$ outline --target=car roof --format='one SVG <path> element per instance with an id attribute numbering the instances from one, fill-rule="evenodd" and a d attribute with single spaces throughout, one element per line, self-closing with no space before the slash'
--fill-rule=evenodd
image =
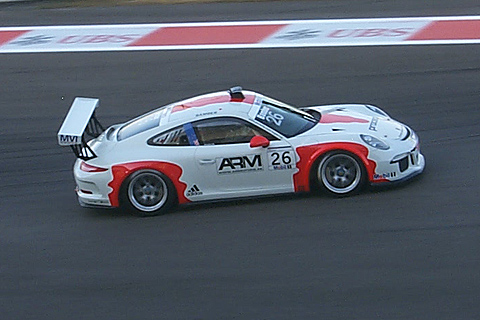
<path id="1" fill-rule="evenodd" d="M 124 140 L 130 137 L 155 128 L 166 128 L 207 118 L 218 117 L 230 117 L 235 116 L 246 119 L 248 118 L 248 114 L 256 100 L 263 98 L 263 95 L 250 91 L 241 91 L 241 87 L 234 87 L 228 91 L 216 92 L 202 95 L 187 99 L 158 108 L 131 120 L 123 124 L 117 132 L 117 137 L 118 141 Z M 238 90 L 231 93 L 232 89 Z"/>
<path id="2" fill-rule="evenodd" d="M 258 94 L 250 91 L 242 91 L 244 97 L 234 97 L 226 91 L 216 92 L 198 96 L 174 103 L 168 106 L 166 113 L 162 120 L 162 124 L 176 122 L 193 121 L 212 116 L 246 116 L 251 108 Z"/>

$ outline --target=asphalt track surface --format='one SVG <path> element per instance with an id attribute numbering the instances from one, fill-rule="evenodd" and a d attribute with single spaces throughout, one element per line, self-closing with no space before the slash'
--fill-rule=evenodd
<path id="1" fill-rule="evenodd" d="M 480 107 L 480 45 L 457 45 L 453 46 L 423 46 L 139 52 L 35 54 L 0 54 L 0 210 L 0 314 L 2 319 L 480 319 L 480 186 Z M 368 191 L 354 197 L 338 199 L 311 195 L 285 196 L 182 207 L 167 215 L 142 219 L 118 211 L 81 209 L 77 204 L 71 170 L 74 158 L 69 149 L 56 146 L 56 132 L 74 96 L 100 96 L 99 118 L 106 124 L 124 121 L 153 107 L 200 93 L 225 89 L 236 83 L 297 105 L 350 102 L 370 102 L 381 106 L 395 118 L 412 126 L 419 133 L 428 168 L 422 177 L 401 187 Z M 262 19 L 480 14 L 478 1 L 437 1 L 433 4 L 410 1 L 405 8 L 387 1 L 308 2 L 224 4 L 55 10 L 37 11 L 26 5 L 0 7 L 2 25 L 31 25 L 73 23 L 145 22 Z"/>

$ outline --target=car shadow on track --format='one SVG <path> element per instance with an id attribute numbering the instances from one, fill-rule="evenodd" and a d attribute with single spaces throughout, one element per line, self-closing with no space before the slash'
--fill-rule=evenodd
<path id="1" fill-rule="evenodd" d="M 123 210 L 115 208 L 83 208 L 84 211 L 86 216 L 90 218 L 101 219 L 117 219 L 119 218 L 123 219 L 128 218 L 134 218 L 136 217 L 127 212 Z"/>
<path id="2" fill-rule="evenodd" d="M 262 196 L 223 200 L 216 200 L 184 204 L 173 207 L 167 213 L 156 216 L 149 216 L 152 218 L 162 216 L 168 216 L 177 214 L 196 215 L 205 213 L 212 209 L 226 209 L 240 206 L 253 205 L 284 202 L 285 203 L 301 199 L 304 200 L 310 198 L 321 196 L 328 197 L 325 195 L 320 195 L 313 193 L 303 193 L 301 194 L 292 194 L 272 195 Z M 98 219 L 117 219 L 140 218 L 150 218 L 148 217 L 141 217 L 133 214 L 126 210 L 119 208 L 82 208 L 82 209 L 88 217 Z"/>
<path id="3" fill-rule="evenodd" d="M 251 205 L 267 205 L 271 203 L 285 203 L 286 205 L 290 202 L 322 198 L 326 200 L 330 199 L 341 198 L 343 197 L 333 196 L 317 191 L 307 193 L 272 195 L 262 196 L 223 200 L 218 200 L 184 204 L 174 207 L 167 213 L 159 216 L 183 215 L 204 214 L 214 209 L 216 210 L 221 209 L 227 210 L 235 207 Z M 403 182 L 389 185 L 389 184 L 378 186 L 368 186 L 358 194 L 360 195 L 396 192 L 420 184 L 425 180 L 425 173 Z M 123 209 L 117 208 L 112 209 L 108 208 L 85 208 L 86 213 L 89 217 L 97 219 L 131 219 L 140 218 Z M 355 197 L 355 195 L 346 197 Z"/>

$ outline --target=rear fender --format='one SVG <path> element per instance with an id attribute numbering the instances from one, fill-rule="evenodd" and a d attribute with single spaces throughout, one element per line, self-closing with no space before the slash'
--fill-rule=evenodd
<path id="1" fill-rule="evenodd" d="M 112 171 L 113 179 L 107 184 L 112 190 L 108 195 L 110 202 L 113 207 L 119 207 L 120 205 L 121 188 L 125 179 L 133 173 L 140 170 L 154 170 L 162 173 L 169 178 L 175 187 L 177 199 L 180 204 L 189 202 L 189 200 L 184 196 L 187 185 L 179 179 L 181 178 L 183 172 L 182 168 L 178 165 L 172 163 L 159 161 L 142 161 L 138 162 L 134 162 L 112 165 Z"/>

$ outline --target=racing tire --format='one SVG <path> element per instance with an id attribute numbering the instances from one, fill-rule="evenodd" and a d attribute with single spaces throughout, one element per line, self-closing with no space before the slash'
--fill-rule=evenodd
<path id="1" fill-rule="evenodd" d="M 366 171 L 362 162 L 354 155 L 345 151 L 335 151 L 327 154 L 319 161 L 315 174 L 316 179 L 321 189 L 332 195 L 340 197 L 355 194 L 365 185 Z"/>
<path id="2" fill-rule="evenodd" d="M 175 204 L 176 198 L 175 188 L 169 178 L 157 171 L 153 170 L 140 170 L 129 176 L 125 181 L 122 194 L 124 206 L 127 210 L 135 215 L 144 217 L 160 215 L 166 213 Z"/>

